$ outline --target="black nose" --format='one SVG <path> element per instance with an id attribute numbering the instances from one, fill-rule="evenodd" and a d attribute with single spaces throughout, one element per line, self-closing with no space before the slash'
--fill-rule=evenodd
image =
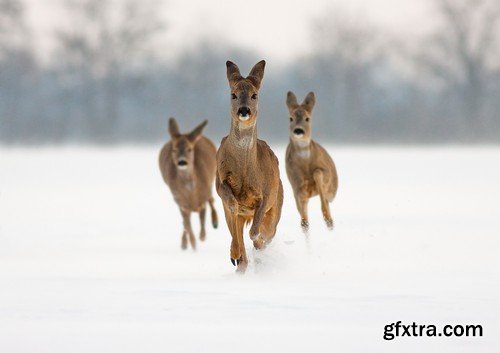
<path id="1" fill-rule="evenodd" d="M 240 107 L 238 110 L 238 115 L 245 117 L 249 115 L 250 115 L 251 112 L 249 108 L 247 107 Z"/>
<path id="2" fill-rule="evenodd" d="M 293 133 L 296 135 L 304 135 L 304 133 L 305 133 L 303 129 L 299 128 L 295 128 L 297 129 L 294 129 Z"/>
<path id="3" fill-rule="evenodd" d="M 186 166 L 188 164 L 187 161 L 183 160 L 179 160 L 181 161 L 178 161 L 178 166 Z"/>

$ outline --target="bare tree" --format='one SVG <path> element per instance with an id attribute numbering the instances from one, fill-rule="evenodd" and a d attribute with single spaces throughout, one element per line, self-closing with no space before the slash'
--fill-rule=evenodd
<path id="1" fill-rule="evenodd" d="M 24 7 L 22 2 L 17 0 L 0 0 L 0 137 L 11 141 L 20 140 L 22 132 L 20 130 L 30 128 L 25 125 L 35 123 L 31 120 L 26 122 L 27 111 L 30 101 L 25 89 L 29 86 L 32 79 L 36 64 L 30 45 L 30 34 L 24 20 Z M 23 98 L 29 100 L 24 103 Z"/>
<path id="2" fill-rule="evenodd" d="M 331 115 L 340 116 L 343 121 L 349 121 L 344 126 L 348 127 L 346 133 L 354 133 L 363 123 L 369 113 L 369 107 L 370 86 L 374 67 L 384 54 L 384 39 L 381 31 L 360 16 L 347 15 L 339 11 L 331 11 L 312 22 L 311 39 L 314 52 L 313 57 L 314 65 L 310 65 L 311 70 L 316 71 L 316 84 L 322 84 L 318 89 L 327 93 L 328 103 L 333 107 L 330 111 L 330 119 L 324 122 L 333 129 L 338 128 L 331 119 Z M 315 89 L 311 86 L 308 90 Z"/>
<path id="3" fill-rule="evenodd" d="M 147 56 L 152 54 L 152 43 L 154 36 L 165 27 L 159 15 L 160 2 L 155 0 L 136 1 L 132 0 L 69 0 L 64 2 L 65 8 L 72 21 L 72 29 L 63 29 L 58 31 L 59 49 L 55 58 L 63 58 L 66 71 L 63 81 L 70 86 L 75 85 L 81 88 L 81 101 L 86 110 L 81 119 L 91 122 L 90 129 L 94 132 L 109 133 L 120 117 L 120 96 L 124 85 L 123 76 L 125 71 L 132 71 L 146 62 Z"/>
<path id="4" fill-rule="evenodd" d="M 500 2 L 496 0 L 435 0 L 440 18 L 440 25 L 432 35 L 424 41 L 422 52 L 416 57 L 421 68 L 444 85 L 445 89 L 453 91 L 457 97 L 456 101 L 461 105 L 457 110 L 462 112 L 463 121 L 470 121 L 468 128 L 477 134 L 483 133 L 488 126 L 490 118 L 485 113 L 485 100 L 488 95 L 489 83 L 490 79 L 496 76 L 500 67 Z"/>

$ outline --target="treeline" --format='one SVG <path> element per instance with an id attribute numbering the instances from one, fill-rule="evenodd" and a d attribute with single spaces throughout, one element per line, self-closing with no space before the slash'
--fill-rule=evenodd
<path id="1" fill-rule="evenodd" d="M 64 10 L 73 25 L 54 34 L 57 45 L 48 63 L 41 64 L 33 45 L 33 40 L 25 20 L 23 2 L 18 0 L 0 0 L 0 142 L 4 144 L 39 143 L 86 143 L 157 142 L 166 138 L 166 124 L 168 116 L 175 116 L 186 130 L 204 118 L 209 119 L 208 133 L 219 139 L 229 130 L 229 95 L 225 72 L 225 60 L 232 59 L 245 71 L 262 57 L 240 48 L 231 48 L 217 41 L 202 41 L 172 62 L 165 62 L 153 43 L 171 30 L 158 16 L 161 1 L 140 1 L 84 0 L 63 2 Z M 286 67 L 279 67 L 268 61 L 261 95 L 260 134 L 267 139 L 286 140 L 288 115 L 285 105 L 286 92 L 293 89 L 299 97 L 314 89 L 318 98 L 314 116 L 315 135 L 324 141 L 365 143 L 384 142 L 500 142 L 500 2 L 493 0 L 436 0 L 436 9 L 441 23 L 434 33 L 420 41 L 395 35 L 346 16 L 328 14 L 311 22 L 311 34 L 314 50 Z"/>

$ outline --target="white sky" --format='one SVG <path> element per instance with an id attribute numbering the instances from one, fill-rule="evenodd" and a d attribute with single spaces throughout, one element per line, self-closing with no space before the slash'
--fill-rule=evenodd
<path id="1" fill-rule="evenodd" d="M 173 56 L 187 46 L 196 44 L 198 39 L 206 37 L 223 41 L 256 51 L 269 60 L 286 61 L 309 49 L 308 42 L 310 36 L 309 32 L 311 21 L 329 9 L 376 24 L 400 34 L 419 35 L 431 27 L 428 19 L 433 16 L 429 0 L 345 0 L 216 0 L 207 1 L 197 0 L 167 0 L 161 10 L 168 24 L 168 29 L 158 45 L 166 47 L 164 53 Z M 26 0 L 28 7 L 28 18 L 35 33 L 36 40 L 43 52 L 47 52 L 51 45 L 49 38 L 52 31 L 64 21 L 62 14 L 58 9 L 61 0 Z"/>

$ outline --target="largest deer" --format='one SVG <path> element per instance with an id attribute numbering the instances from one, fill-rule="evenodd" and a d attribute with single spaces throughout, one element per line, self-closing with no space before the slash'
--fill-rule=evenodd
<path id="1" fill-rule="evenodd" d="M 243 237 L 243 231 L 244 225 L 253 221 L 249 234 L 255 248 L 262 249 L 273 239 L 281 214 L 283 199 L 283 188 L 280 176 L 277 158 L 266 142 L 257 139 L 257 124 L 259 92 L 266 62 L 262 60 L 255 65 L 247 77 L 241 75 L 238 66 L 231 61 L 227 61 L 227 76 L 231 92 L 231 127 L 229 135 L 223 138 L 217 153 L 216 189 L 223 202 L 226 221 L 232 237 L 230 256 L 232 264 L 237 266 L 237 272 L 245 272 L 248 262 Z"/>

